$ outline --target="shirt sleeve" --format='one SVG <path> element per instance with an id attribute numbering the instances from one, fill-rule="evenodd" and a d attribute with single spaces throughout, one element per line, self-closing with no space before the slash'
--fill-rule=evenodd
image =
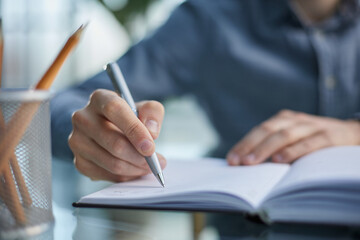
<path id="1" fill-rule="evenodd" d="M 203 7 L 206 1 L 199 0 L 197 1 L 187 1 L 180 5 L 172 14 L 166 23 L 150 36 L 132 47 L 126 54 L 117 61 L 123 72 L 135 101 L 149 99 L 161 101 L 169 97 L 182 95 L 188 93 L 197 88 L 200 61 L 206 48 L 207 31 L 206 33 L 207 26 L 206 15 Z M 51 100 L 51 108 L 52 152 L 55 157 L 71 159 L 73 156 L 68 146 L 67 139 L 72 129 L 71 120 L 71 115 L 77 110 L 83 108 L 86 104 L 91 93 L 98 88 L 109 89 L 113 89 L 110 80 L 104 71 L 78 85 L 60 92 Z"/>

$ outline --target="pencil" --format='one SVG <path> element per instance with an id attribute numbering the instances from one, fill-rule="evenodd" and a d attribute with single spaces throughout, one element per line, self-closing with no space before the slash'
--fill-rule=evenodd
<path id="1" fill-rule="evenodd" d="M 26 218 L 24 210 L 17 195 L 16 186 L 13 178 L 10 171 L 6 170 L 7 171 L 3 171 L 4 182 L 2 182 L 3 186 L 2 185 L 2 190 L 8 194 L 10 196 L 7 196 L 3 199 L 6 204 L 7 205 L 9 210 L 12 214 L 17 222 L 21 224 L 25 224 L 26 220 Z"/>
<path id="2" fill-rule="evenodd" d="M 70 53 L 76 46 L 78 43 L 83 32 L 87 25 L 86 23 L 85 25 L 81 25 L 77 31 L 69 38 L 65 45 L 59 53 L 56 58 L 52 64 L 41 79 L 40 80 L 35 87 L 35 89 L 49 89 L 51 85 L 58 73 L 61 67 L 66 59 Z"/>
<path id="3" fill-rule="evenodd" d="M 5 132 L 0 138 L 0 170 L 3 170 L 6 164 L 7 160 L 9 160 L 12 152 L 18 144 L 30 123 L 38 108 L 40 104 L 39 102 L 29 102 L 21 105 L 18 109 L 14 114 L 6 126 Z M 51 85 L 62 65 L 71 51 L 75 48 L 79 41 L 84 29 L 86 26 L 82 25 L 68 40 L 52 64 L 44 75 L 39 81 L 36 85 L 35 90 L 45 90 L 49 89 Z"/>
<path id="4" fill-rule="evenodd" d="M 18 223 L 25 223 L 26 218 L 19 199 L 16 196 L 16 186 L 12 177 L 10 169 L 7 169 L 7 164 L 12 158 L 15 149 L 32 120 L 38 109 L 40 102 L 28 102 L 20 105 L 18 109 L 5 127 L 4 133 L 0 137 L 0 173 L 3 173 L 4 180 L 0 189 L 0 190 L 5 191 L 10 197 L 3 200 L 9 203 L 6 205 L 11 206 L 9 209 Z M 82 25 L 68 40 L 52 64 L 34 88 L 37 90 L 48 90 L 64 62 L 73 49 L 77 46 L 83 31 L 86 26 Z M 25 204 L 32 204 L 23 197 Z M 14 173 L 18 171 L 13 169 Z M 12 165 L 16 168 L 16 164 Z M 0 195 L 4 195 L 3 191 Z M 10 201 L 11 198 L 12 204 Z"/>
<path id="5" fill-rule="evenodd" d="M 17 183 L 19 187 L 19 190 L 22 196 L 22 198 L 26 206 L 30 206 L 32 203 L 30 196 L 23 177 L 20 168 L 19 164 L 18 164 L 16 155 L 13 153 L 10 161 L 11 167 Z M 3 57 L 4 41 L 4 37 L 2 24 L 2 20 L 0 17 L 0 89 L 2 85 L 2 73 Z M 4 118 L 2 114 L 2 111 L 0 111 L 0 126 L 1 132 L 3 132 L 5 128 L 5 123 Z"/>
<path id="6" fill-rule="evenodd" d="M 2 72 L 3 58 L 4 42 L 3 30 L 2 23 L 2 18 L 0 18 L 0 85 L 1 87 L 2 79 Z"/>
<path id="7" fill-rule="evenodd" d="M 6 174 L 12 178 L 11 169 L 14 176 L 22 198 L 23 203 L 27 207 L 31 206 L 32 202 L 29 192 L 22 174 L 20 167 L 18 163 L 17 158 L 14 152 L 12 152 L 10 159 L 9 166 L 6 166 L 6 167 L 2 173 L 5 177 Z M 4 198 L 8 198 L 9 201 L 14 203 L 14 205 L 7 206 L 8 207 L 11 212 L 13 213 L 15 212 L 10 210 L 13 206 L 16 206 L 17 211 L 16 212 L 21 212 L 20 215 L 23 215 L 23 210 L 21 205 L 21 208 L 15 205 L 18 201 L 17 200 L 12 198 L 17 198 L 20 196 L 17 196 L 17 192 L 15 184 L 11 184 L 4 188 L 0 189 L 0 191 L 6 191 L 6 192 L 0 195 L 4 201 L 6 205 L 7 205 L 7 200 L 6 202 Z M 4 134 L 3 133 L 5 129 L 5 122 L 1 110 L 0 113 L 0 134 Z M 16 189 L 11 189 L 11 193 L 16 193 L 16 195 L 12 194 L 11 195 L 8 191 L 9 188 L 14 188 Z M 16 216 L 13 217 L 16 218 Z"/>
<path id="8" fill-rule="evenodd" d="M 27 187 L 18 162 L 16 155 L 13 152 L 13 156 L 12 154 L 10 161 L 11 168 L 21 195 L 23 203 L 25 206 L 26 207 L 30 207 L 32 203 L 32 200 Z"/>
<path id="9" fill-rule="evenodd" d="M 20 223 L 25 223 L 26 220 L 24 210 L 20 202 L 20 199 L 17 192 L 16 185 L 14 181 L 12 173 L 13 173 L 17 182 L 23 201 L 26 206 L 30 206 L 32 203 L 30 196 L 23 177 L 14 152 L 12 152 L 10 163 L 2 172 L 3 178 L 1 185 L 0 192 L 1 192 L 0 196 L 7 207 L 13 216 L 16 221 Z M 4 38 L 2 24 L 2 19 L 0 19 L 0 86 L 1 88 L 2 70 L 3 60 Z M 3 132 L 5 128 L 5 123 L 1 110 L 0 112 L 0 132 Z"/>

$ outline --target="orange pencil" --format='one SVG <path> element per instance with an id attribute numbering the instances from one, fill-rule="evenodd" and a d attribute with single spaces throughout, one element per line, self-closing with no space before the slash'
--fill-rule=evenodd
<path id="1" fill-rule="evenodd" d="M 16 180 L 19 187 L 19 190 L 22 196 L 24 202 L 26 206 L 30 206 L 32 202 L 27 188 L 23 177 L 19 166 L 17 160 L 16 155 L 13 153 L 11 157 L 11 161 L 10 162 L 12 170 Z M 0 86 L 1 88 L 2 80 L 1 82 L 2 76 L 3 54 L 4 46 L 4 37 L 2 23 L 2 19 L 0 19 Z M 3 132 L 5 127 L 5 122 L 1 110 L 0 112 L 0 132 Z M 7 170 L 10 171 L 10 168 Z"/>
<path id="2" fill-rule="evenodd" d="M 21 139 L 37 110 L 40 103 L 34 102 L 31 102 L 22 104 L 13 116 L 6 126 L 5 132 L 0 138 L 0 171 L 4 170 L 4 168 L 10 157 L 15 148 Z M 49 89 L 51 85 L 62 65 L 71 51 L 75 48 L 78 43 L 85 26 L 82 25 L 68 40 L 50 67 L 38 83 L 34 89 L 41 89 L 45 90 Z"/>
<path id="3" fill-rule="evenodd" d="M 6 166 L 6 168 L 0 173 L 4 176 L 1 185 L 0 192 L 1 192 L 0 196 L 3 200 L 5 204 L 14 217 L 17 222 L 21 223 L 25 223 L 25 214 L 22 206 L 16 189 L 16 185 L 13 178 L 13 173 L 16 180 L 24 203 L 26 206 L 30 206 L 32 202 L 27 188 L 19 166 L 16 157 L 16 156 L 13 152 L 10 161 L 10 165 Z M 0 19 L 0 88 L 1 86 L 3 58 L 4 41 L 2 23 L 2 19 Z M 5 123 L 1 110 L 0 112 L 0 132 L 3 132 L 5 127 Z"/>
<path id="4" fill-rule="evenodd" d="M 2 190 L 8 194 L 9 196 L 4 197 L 4 199 L 3 199 L 8 207 L 9 211 L 11 212 L 15 219 L 18 223 L 23 224 L 26 222 L 26 218 L 24 210 L 21 205 L 20 200 L 18 197 L 15 183 L 10 171 L 5 171 L 4 173 L 3 171 L 4 182 L 0 183 L 4 186 L 2 186 Z"/>
<path id="5" fill-rule="evenodd" d="M 49 89 L 58 73 L 61 67 L 70 53 L 75 47 L 78 43 L 82 34 L 84 29 L 86 28 L 87 24 L 85 25 L 81 25 L 77 31 L 70 37 L 52 64 L 41 79 L 40 80 L 35 87 L 35 89 L 45 89 L 45 90 Z"/>
<path id="6" fill-rule="evenodd" d="M 2 24 L 2 20 L 0 17 L 0 85 L 1 87 L 2 73 L 3 58 L 4 42 L 3 31 Z"/>

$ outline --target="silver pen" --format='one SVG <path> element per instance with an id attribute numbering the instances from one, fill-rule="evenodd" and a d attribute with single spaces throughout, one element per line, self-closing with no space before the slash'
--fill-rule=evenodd
<path id="1" fill-rule="evenodd" d="M 115 89 L 128 104 L 136 116 L 138 117 L 138 114 L 136 106 L 131 94 L 126 83 L 122 73 L 118 65 L 118 64 L 113 62 L 106 65 L 106 70 L 110 78 Z M 165 184 L 163 174 L 156 153 L 154 152 L 151 156 L 145 157 L 146 160 L 152 172 L 157 179 L 164 188 Z"/>

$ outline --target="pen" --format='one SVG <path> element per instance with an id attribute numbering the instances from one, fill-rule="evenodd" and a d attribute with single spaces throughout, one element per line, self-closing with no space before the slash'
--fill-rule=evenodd
<path id="1" fill-rule="evenodd" d="M 110 78 L 115 89 L 128 104 L 133 112 L 138 118 L 138 114 L 136 106 L 131 94 L 126 83 L 122 73 L 118 65 L 118 64 L 113 62 L 106 65 L 106 70 Z M 165 186 L 163 174 L 156 154 L 155 152 L 150 156 L 146 156 L 145 158 L 152 172 L 157 179 L 163 187 Z"/>

